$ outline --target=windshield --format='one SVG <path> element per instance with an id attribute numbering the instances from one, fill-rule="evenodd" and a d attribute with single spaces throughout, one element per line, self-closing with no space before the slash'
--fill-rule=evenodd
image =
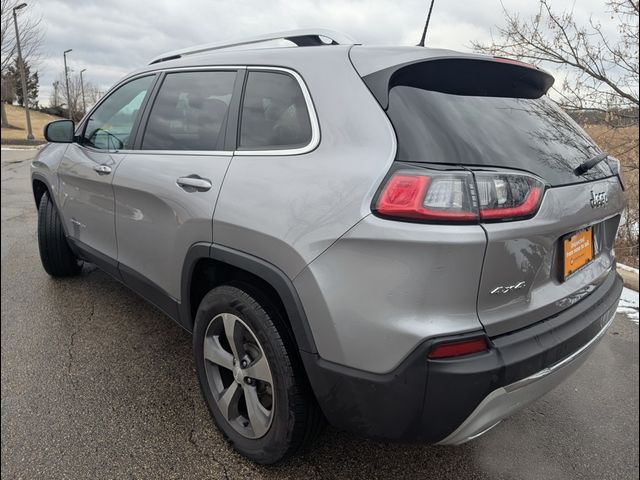
<path id="1" fill-rule="evenodd" d="M 536 99 L 457 95 L 443 93 L 405 86 L 396 86 L 389 92 L 389 105 L 387 113 L 396 131 L 398 142 L 397 160 L 406 161 L 462 165 L 512 168 L 527 171 L 537 175 L 552 185 L 560 185 L 597 179 L 613 175 L 607 164 L 603 162 L 581 176 L 576 176 L 573 171 L 581 163 L 601 151 L 586 133 L 546 95 Z"/>

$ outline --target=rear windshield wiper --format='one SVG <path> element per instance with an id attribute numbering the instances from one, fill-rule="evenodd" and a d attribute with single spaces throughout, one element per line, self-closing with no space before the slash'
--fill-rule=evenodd
<path id="1" fill-rule="evenodd" d="M 594 167 L 601 162 L 608 158 L 608 154 L 605 152 L 598 154 L 581 163 L 574 171 L 575 175 L 582 175 Z"/>

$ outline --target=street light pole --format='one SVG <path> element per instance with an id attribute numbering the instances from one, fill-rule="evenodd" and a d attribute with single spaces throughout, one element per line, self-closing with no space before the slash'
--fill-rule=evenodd
<path id="1" fill-rule="evenodd" d="M 86 105 L 84 89 L 83 76 L 83 72 L 87 70 L 86 69 L 82 69 L 80 72 L 81 90 L 83 106 L 83 114 L 86 114 Z"/>
<path id="2" fill-rule="evenodd" d="M 27 3 L 22 3 L 13 8 L 13 15 L 15 31 L 18 59 L 20 70 L 23 100 L 25 110 L 27 131 L 27 140 L 33 140 L 34 138 L 32 130 L 30 115 L 28 101 L 27 83 L 25 75 L 24 62 L 22 55 L 20 41 L 17 18 L 17 11 L 27 6 Z"/>
<path id="3" fill-rule="evenodd" d="M 70 93 L 69 89 L 68 66 L 67 68 L 66 54 L 72 51 L 72 49 L 69 49 L 63 52 L 65 77 L 66 87 L 67 100 L 68 112 L 69 119 L 73 119 Z"/>

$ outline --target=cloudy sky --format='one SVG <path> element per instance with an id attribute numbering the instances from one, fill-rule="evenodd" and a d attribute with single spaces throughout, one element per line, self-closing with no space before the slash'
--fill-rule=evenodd
<path id="1" fill-rule="evenodd" d="M 40 103 L 48 104 L 52 83 L 63 71 L 63 51 L 72 47 L 73 52 L 68 55 L 69 66 L 75 73 L 86 67 L 85 78 L 105 90 L 128 72 L 146 63 L 159 53 L 196 44 L 213 42 L 257 34 L 298 28 L 321 27 L 344 31 L 365 44 L 414 45 L 419 41 L 429 4 L 429 0 L 237 0 L 231 1 L 209 0 L 186 0 L 178 1 L 156 0 L 29 0 L 29 9 L 24 14 L 41 15 L 45 29 L 45 44 L 39 66 L 40 78 Z M 468 51 L 472 40 L 488 40 L 492 27 L 502 21 L 502 8 L 500 0 L 436 0 L 427 38 L 427 45 Z M 617 25 L 604 10 L 605 0 L 552 0 L 552 4 L 557 11 L 572 10 L 577 19 L 587 19 L 591 15 L 600 20 L 607 31 L 614 33 Z M 533 0 L 502 0 L 505 7 L 526 17 L 536 14 L 537 2 Z"/>

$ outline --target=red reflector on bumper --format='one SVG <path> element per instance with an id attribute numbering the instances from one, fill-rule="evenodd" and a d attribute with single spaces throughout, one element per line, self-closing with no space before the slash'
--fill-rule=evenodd
<path id="1" fill-rule="evenodd" d="M 434 347 L 428 355 L 428 359 L 438 359 L 456 357 L 475 353 L 479 353 L 488 350 L 488 345 L 486 339 L 483 337 L 466 340 L 439 344 Z"/>

